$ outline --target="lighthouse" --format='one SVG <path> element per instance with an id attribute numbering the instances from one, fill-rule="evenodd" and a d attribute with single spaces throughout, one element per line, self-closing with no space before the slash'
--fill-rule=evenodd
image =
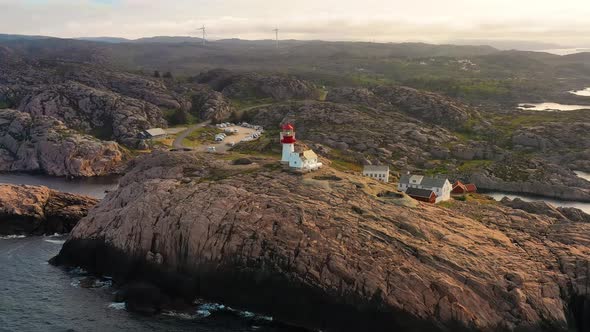
<path id="1" fill-rule="evenodd" d="M 280 139 L 282 146 L 282 156 L 281 163 L 289 163 L 290 156 L 295 150 L 295 141 L 296 143 L 294 128 L 292 124 L 286 124 L 281 127 Z"/>

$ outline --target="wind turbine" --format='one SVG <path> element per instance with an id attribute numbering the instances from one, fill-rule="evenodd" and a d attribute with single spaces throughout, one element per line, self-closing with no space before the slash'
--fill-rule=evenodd
<path id="1" fill-rule="evenodd" d="M 206 39 L 206 29 L 204 24 L 202 27 L 197 29 L 198 30 L 202 30 L 202 41 L 203 45 L 205 45 Z"/>
<path id="2" fill-rule="evenodd" d="M 278 27 L 272 30 L 275 32 L 276 40 L 276 48 L 279 49 L 279 31 Z"/>

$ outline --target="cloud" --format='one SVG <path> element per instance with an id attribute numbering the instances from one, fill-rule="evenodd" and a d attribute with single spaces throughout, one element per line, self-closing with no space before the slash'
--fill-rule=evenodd
<path id="1" fill-rule="evenodd" d="M 280 27 L 282 38 L 341 40 L 412 41 L 443 42 L 452 39 L 523 39 L 554 42 L 568 44 L 590 44 L 590 9 L 585 0 L 571 0 L 558 3 L 547 0 L 445 0 L 398 1 L 386 0 L 366 0 L 359 2 L 336 0 L 301 0 L 297 1 L 273 0 L 222 0 L 28 0 L 22 1 L 0 0 L 0 31 L 6 33 L 41 34 L 65 37 L 94 36 L 116 36 L 132 38 L 157 35 L 186 35 L 194 32 L 199 25 L 206 24 L 210 38 L 230 38 L 235 37 L 251 39 L 272 38 L 272 29 L 276 26 Z"/>

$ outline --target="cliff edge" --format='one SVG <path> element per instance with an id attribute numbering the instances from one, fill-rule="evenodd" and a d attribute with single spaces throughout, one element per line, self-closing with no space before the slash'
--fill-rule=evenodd
<path id="1" fill-rule="evenodd" d="M 466 202 L 450 202 L 443 207 L 417 203 L 402 196 L 383 194 L 394 187 L 349 173 L 341 173 L 326 166 L 322 171 L 301 176 L 281 171 L 273 161 L 257 160 L 251 165 L 233 165 L 230 161 L 191 152 L 160 152 L 140 159 L 131 171 L 121 180 L 119 190 L 110 193 L 75 227 L 54 263 L 66 265 L 79 265 L 91 271 L 112 276 L 119 285 L 139 281 L 153 285 L 169 297 L 184 299 L 188 304 L 198 297 L 273 316 L 277 320 L 327 331 L 430 331 L 491 330 L 547 331 L 588 330 L 588 287 L 590 248 L 590 224 L 569 219 L 567 214 L 534 214 L 485 199 Z M 166 299 L 150 298 L 150 305 L 164 306 Z"/>

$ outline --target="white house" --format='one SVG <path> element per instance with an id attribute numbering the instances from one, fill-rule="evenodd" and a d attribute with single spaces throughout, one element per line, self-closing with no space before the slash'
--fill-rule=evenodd
<path id="1" fill-rule="evenodd" d="M 436 203 L 448 200 L 451 198 L 451 192 L 453 188 L 452 184 L 446 177 L 434 176 L 413 175 L 409 173 L 402 175 L 399 182 L 398 189 L 399 191 L 406 192 L 410 188 L 425 189 L 430 190 L 436 194 Z"/>
<path id="2" fill-rule="evenodd" d="M 317 154 L 311 150 L 307 150 L 302 152 L 291 152 L 289 159 L 289 167 L 293 169 L 304 171 L 311 171 L 319 169 L 323 166 L 318 160 Z"/>
<path id="3" fill-rule="evenodd" d="M 389 166 L 367 165 L 365 165 L 363 169 L 363 176 L 371 177 L 371 178 L 387 183 L 389 182 Z"/>

